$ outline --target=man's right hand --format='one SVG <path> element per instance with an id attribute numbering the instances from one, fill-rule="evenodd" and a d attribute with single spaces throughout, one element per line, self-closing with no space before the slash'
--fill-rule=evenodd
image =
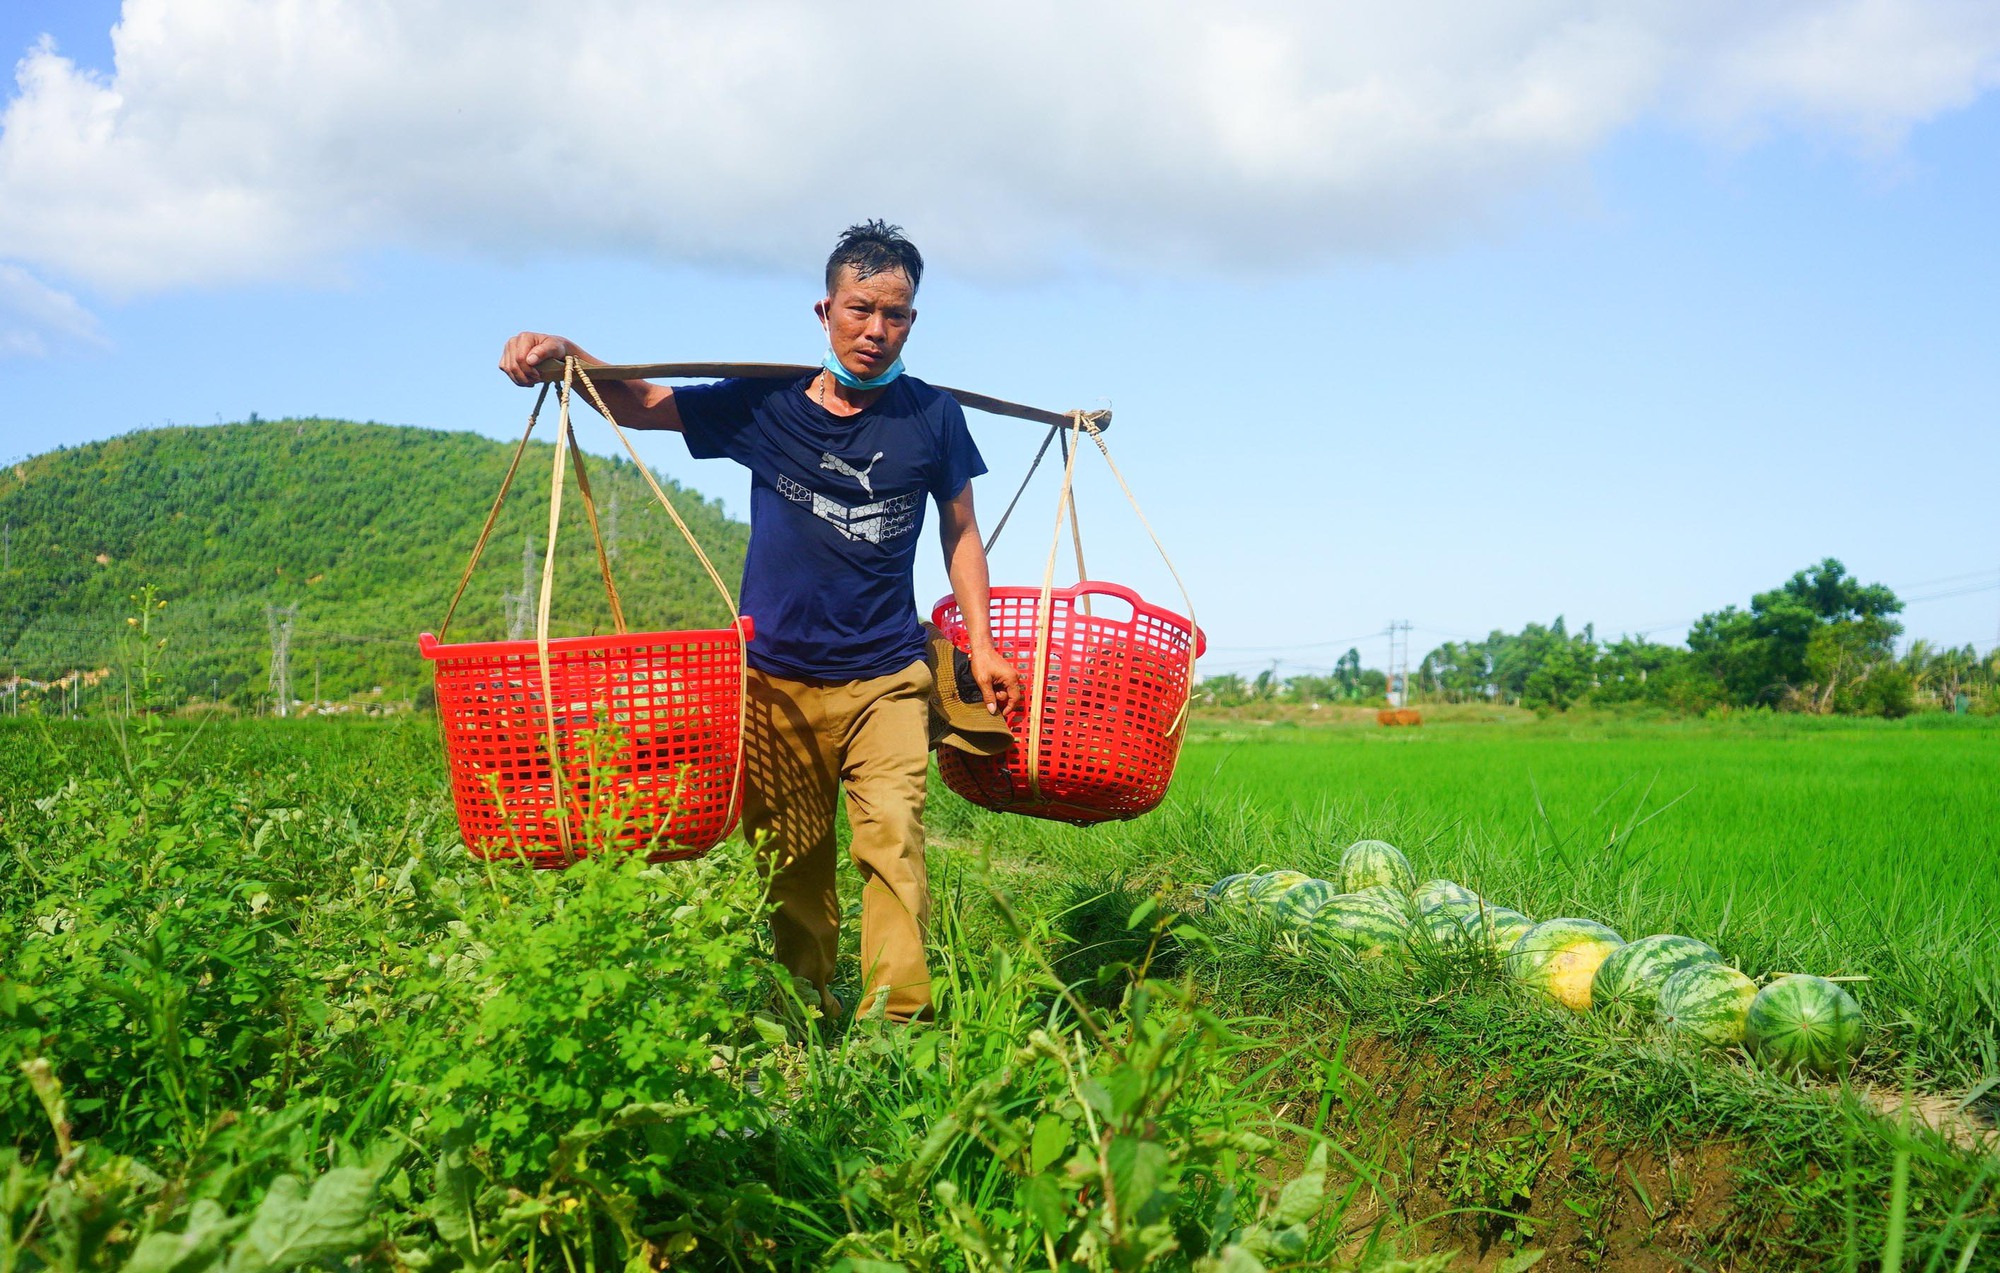
<path id="1" fill-rule="evenodd" d="M 621 425 L 632 429 L 682 431 L 682 423 L 670 389 L 641 380 L 596 382 L 594 395 L 586 395 L 594 407 L 600 398 Z M 586 368 L 603 365 L 575 343 L 561 336 L 523 331 L 507 341 L 498 366 L 515 384 L 526 387 L 561 378 L 560 362 L 546 375 L 541 369 L 542 363 L 574 356 Z"/>
<path id="2" fill-rule="evenodd" d="M 498 366 L 516 385 L 533 386 L 548 378 L 538 369 L 541 363 L 550 359 L 560 359 L 578 352 L 571 342 L 559 336 L 524 331 L 511 338 L 504 347 Z"/>

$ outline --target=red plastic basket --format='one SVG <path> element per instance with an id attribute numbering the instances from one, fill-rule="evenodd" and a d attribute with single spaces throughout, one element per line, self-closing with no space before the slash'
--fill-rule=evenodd
<path id="1" fill-rule="evenodd" d="M 650 862 L 699 856 L 731 832 L 741 805 L 736 766 L 742 725 L 743 646 L 755 629 L 746 615 L 740 628 L 551 639 L 548 649 L 569 850 L 558 826 L 556 777 L 549 762 L 542 678 L 535 641 L 441 644 L 428 632 L 419 637 L 420 653 L 436 663 L 436 694 L 452 788 L 464 843 L 478 857 L 524 859 L 539 867 L 566 867 L 590 840 L 646 853 Z"/>
<path id="2" fill-rule="evenodd" d="M 1154 808 L 1164 796 L 1175 769 L 1184 731 L 1174 728 L 1190 695 L 1190 640 L 1200 654 L 1206 638 L 1181 615 L 1147 603 L 1131 589 L 1112 583 L 1086 581 L 1052 591 L 1049 653 L 1037 771 L 1030 782 L 1027 709 L 1013 714 L 1015 745 L 1000 757 L 977 757 L 947 746 L 939 749 L 940 774 L 952 791 L 985 808 L 1081 825 L 1135 817 Z M 990 596 L 990 627 L 997 650 L 1017 666 L 1031 694 L 1041 592 L 1033 587 L 993 587 Z M 956 602 L 947 596 L 934 607 L 933 620 L 958 648 L 967 649 L 967 629 Z M 1078 601 L 1087 595 L 1113 596 L 1131 607 L 1129 619 L 1084 613 Z"/>

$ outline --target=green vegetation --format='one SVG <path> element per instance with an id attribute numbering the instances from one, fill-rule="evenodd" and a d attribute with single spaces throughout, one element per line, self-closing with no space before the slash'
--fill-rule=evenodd
<path id="1" fill-rule="evenodd" d="M 1377 1268 L 1394 1253 L 1390 1233 L 1356 1243 L 1343 1237 L 1346 1201 L 1324 1191 L 1330 1142 L 1263 1097 L 1278 1049 L 1266 1023 L 1225 1012 L 1170 975 L 1177 920 L 1138 897 L 1120 901 L 1118 959 L 1099 949 L 1060 976 L 1050 957 L 1085 952 L 1049 911 L 1020 912 L 975 863 L 936 855 L 938 1024 L 905 1029 L 874 1018 L 829 1030 L 766 957 L 757 879 L 741 849 L 651 869 L 613 853 L 558 874 L 482 866 L 459 846 L 428 721 L 185 721 L 139 718 L 0 725 L 0 1150 L 0 1268 L 253 1273 L 308 1267 L 399 1269 L 910 1268 L 1232 1269 L 1307 1262 Z"/>
<path id="2" fill-rule="evenodd" d="M 1412 676 L 1412 700 L 1421 703 L 1497 703 L 1557 712 L 1580 706 L 1640 706 L 1693 716 L 1720 709 L 1771 707 L 1804 713 L 1900 717 L 1922 709 L 2000 713 L 2000 647 L 1982 656 L 1971 646 L 1941 649 L 1919 639 L 1897 654 L 1902 602 L 1883 584 L 1861 585 L 1837 560 L 1829 559 L 1752 598 L 1747 611 L 1731 605 L 1696 620 L 1683 647 L 1633 637 L 1601 641 L 1591 625 L 1572 633 L 1561 616 L 1548 625 L 1530 624 L 1517 634 L 1495 631 L 1482 641 L 1447 642 L 1428 653 Z M 1203 681 L 1204 701 L 1220 708 L 1262 703 L 1328 704 L 1378 702 L 1389 686 L 1381 673 L 1360 669 L 1358 650 L 1349 650 L 1331 676 L 1303 676 L 1282 680 L 1269 671 L 1248 682 L 1236 674 Z"/>
<path id="3" fill-rule="evenodd" d="M 1870 976 L 1865 1001 L 1898 1005 L 1875 1015 L 1892 1034 L 1874 1050 L 1887 1082 L 1908 1053 L 1949 1082 L 1970 1083 L 2000 1070 L 2000 872 L 2000 787 L 1990 780 L 2000 759 L 2000 728 L 1989 719 L 1925 716 L 1896 722 L 1830 720 L 1775 714 L 1706 721 L 1643 724 L 1564 717 L 1518 725 L 1434 724 L 1409 732 L 1375 728 L 1222 730 L 1192 744 L 1182 757 L 1183 794 L 1245 802 L 1273 827 L 1241 852 L 1218 856 L 1214 876 L 1266 862 L 1325 872 L 1322 856 L 1369 829 L 1408 849 L 1422 872 L 1449 875 L 1492 901 L 1540 918 L 1588 916 L 1628 936 L 1675 932 L 1709 942 L 1748 971 Z"/>
<path id="4" fill-rule="evenodd" d="M 1408 938 L 1404 958 L 1288 935 L 1276 921 L 1222 926 L 1205 977 L 1234 1003 L 1280 1016 L 1317 1055 L 1359 1030 L 1386 1044 L 1368 1071 L 1377 1090 L 1395 1092 L 1366 1122 L 1407 1157 L 1377 1198 L 1407 1216 L 1445 1197 L 1520 1215 L 1586 1267 L 1638 1232 L 1702 1266 L 1874 1268 L 1902 1172 L 1907 1267 L 1996 1267 L 1991 1231 L 2000 1225 L 2000 1161 L 1968 1151 L 1992 1120 L 1993 1079 L 2000 1074 L 2000 876 L 2000 794 L 1986 778 L 2000 754 L 2000 730 L 1989 720 L 1932 716 L 1892 722 L 1753 713 L 1721 721 L 1643 723 L 1573 716 L 1508 724 L 1427 725 L 1422 731 L 1205 725 L 1184 753 L 1177 791 L 1154 817 L 1086 833 L 961 812 L 957 832 L 1031 864 L 1019 887 L 1101 874 L 1186 883 L 1191 897 L 1228 874 L 1278 866 L 1337 879 L 1344 845 L 1376 837 L 1406 848 L 1418 875 L 1445 876 L 1531 916 L 1593 919 L 1623 934 L 1681 933 L 1707 942 L 1748 973 L 1844 975 L 1866 1014 L 1865 1045 L 1846 1087 L 1782 1081 L 1737 1054 L 1719 1057 L 1697 1038 L 1676 1046 L 1629 1013 L 1574 1013 L 1512 988 L 1496 949 Z M 1708 1137 L 1730 1146 L 1723 1182 L 1679 1180 L 1673 1204 L 1643 1174 L 1662 1157 L 1694 1162 Z M 1493 1239 L 1518 1230 L 1444 1221 L 1447 1232 Z M 1897 1114 L 1907 1090 L 1941 1133 Z"/>
<path id="5" fill-rule="evenodd" d="M 910 1029 L 819 1021 L 770 962 L 742 847 L 659 868 L 603 858 L 558 875 L 478 864 L 458 845 L 430 721 L 180 721 L 144 713 L 82 722 L 0 721 L 0 1129 L 15 1155 L 0 1183 L 0 1263 L 11 1269 L 561 1268 L 1369 1269 L 1438 1270 L 1480 1254 L 1493 1267 L 1875 1268 L 2000 1268 L 2000 1160 L 1979 1157 L 1956 1124 L 1902 1112 L 1901 1094 L 1982 1109 L 1999 1068 L 1993 764 L 2000 728 L 1978 717 L 1847 720 L 1775 714 L 1650 725 L 1582 716 L 1406 730 L 1199 727 L 1170 800 L 1149 818 L 1087 830 L 982 813 L 938 791 L 932 811 L 939 1021 Z M 1849 1087 L 1789 1078 L 1609 1014 L 1561 1011 L 1507 976 L 1499 949 L 1455 937 L 1455 881 L 1496 906 L 1698 938 L 1747 971 L 1852 975 L 1867 1027 Z M 1419 886 L 1448 924 L 1405 933 L 1405 911 L 1288 937 L 1275 887 L 1226 923 L 1202 895 L 1228 873 L 1277 866 L 1332 879 L 1359 838 L 1401 846 L 1413 871 L 1373 845 L 1345 865 Z M 144 623 L 125 638 L 141 707 L 172 686 Z"/>
<path id="6" fill-rule="evenodd" d="M 0 471 L 0 519 L 10 526 L 9 567 L 0 578 L 0 670 L 44 683 L 79 673 L 89 698 L 123 699 L 116 648 L 131 594 L 150 583 L 172 602 L 161 623 L 173 647 L 168 701 L 212 698 L 249 708 L 267 693 L 271 649 L 265 606 L 298 606 L 290 660 L 294 695 L 309 698 L 316 669 L 322 699 L 409 700 L 425 681 L 415 635 L 438 625 L 511 456 L 512 445 L 469 434 L 323 420 L 285 420 L 195 428 L 156 429 L 37 456 Z M 616 577 L 631 621 L 650 627 L 718 626 L 727 620 L 719 600 L 630 461 L 596 461 L 590 467 L 602 519 L 618 504 Z M 523 543 L 533 540 L 537 581 L 546 530 L 550 445 L 532 444 L 452 631 L 460 639 L 504 637 L 509 630 L 504 594 L 521 592 Z M 558 552 L 558 634 L 611 630 L 590 534 L 572 480 Z M 748 528 L 725 518 L 718 506 L 668 484 L 670 496 L 728 580 L 739 574 Z M 553 434 L 552 404 L 541 429 Z"/>

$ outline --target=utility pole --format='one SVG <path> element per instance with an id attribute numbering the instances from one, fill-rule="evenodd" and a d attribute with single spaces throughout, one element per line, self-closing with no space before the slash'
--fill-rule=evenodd
<path id="1" fill-rule="evenodd" d="M 619 495 L 614 476 L 608 510 L 607 557 L 612 560 L 617 560 L 619 553 L 619 510 L 620 506 Z"/>
<path id="2" fill-rule="evenodd" d="M 11 571 L 11 519 L 0 527 L 0 572 Z"/>
<path id="3" fill-rule="evenodd" d="M 282 608 L 267 604 L 265 608 L 272 646 L 270 685 L 278 717 L 288 717 L 291 698 L 291 689 L 289 679 L 289 649 L 298 605 L 294 604 Z"/>
<path id="4" fill-rule="evenodd" d="M 313 664 L 314 681 L 313 704 L 313 714 L 317 716 L 320 712 L 321 699 L 320 666 L 316 655 Z"/>

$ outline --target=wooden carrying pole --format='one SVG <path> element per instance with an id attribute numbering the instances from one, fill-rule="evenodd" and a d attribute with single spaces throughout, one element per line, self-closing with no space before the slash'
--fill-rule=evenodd
<path id="1" fill-rule="evenodd" d="M 746 378 L 791 379 L 819 371 L 817 365 L 764 363 L 732 363 L 708 362 L 586 366 L 582 368 L 593 381 L 690 378 L 699 379 Z M 1076 427 L 1076 417 L 1079 413 L 1102 433 L 1110 428 L 1112 413 L 1108 410 L 1078 413 L 1049 411 L 959 389 L 934 386 L 957 400 L 962 407 L 1058 427 Z M 561 378 L 563 360 L 550 359 L 538 365 L 545 378 Z"/>

